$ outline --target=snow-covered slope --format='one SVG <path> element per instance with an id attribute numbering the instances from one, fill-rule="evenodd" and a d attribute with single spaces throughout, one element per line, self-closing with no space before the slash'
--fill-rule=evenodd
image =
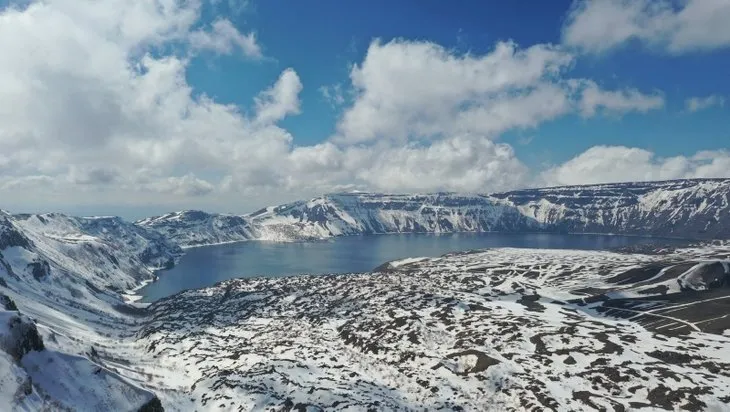
<path id="1" fill-rule="evenodd" d="M 14 410 L 39 411 L 44 410 L 76 410 L 80 411 L 119 410 L 133 410 L 150 411 L 161 410 L 159 399 L 150 391 L 142 389 L 116 374 L 95 363 L 86 357 L 60 352 L 46 348 L 33 320 L 18 312 L 13 301 L 5 295 L 0 294 L 0 383 L 0 406 Z"/>
<path id="2" fill-rule="evenodd" d="M 597 410 L 729 410 L 730 401 L 730 270 L 716 271 L 730 259 L 730 249 L 721 247 L 679 250 L 649 255 L 588 251 L 503 249 L 456 254 L 434 259 L 410 259 L 385 265 L 377 273 L 231 280 L 207 289 L 186 291 L 150 305 L 151 318 L 138 334 L 138 339 L 165 369 L 164 375 L 180 384 L 199 410 L 407 410 L 514 411 L 535 410 L 578 411 Z M 680 278 L 698 270 L 698 263 L 703 269 L 693 275 L 721 280 L 698 290 L 682 290 Z M 670 289 L 658 287 L 668 282 L 677 286 Z"/>
<path id="3" fill-rule="evenodd" d="M 153 268 L 172 264 L 183 251 L 158 233 L 115 218 L 74 218 L 58 214 L 16 215 L 0 212 L 0 300 L 6 310 L 0 312 L 0 378 L 2 385 L 0 404 L 12 406 L 12 410 L 159 410 L 159 401 L 151 391 L 142 388 L 109 369 L 101 360 L 91 361 L 88 352 L 94 345 L 106 341 L 118 341 L 133 329 L 138 308 L 124 302 L 124 292 L 154 278 Z M 38 319 L 38 329 L 31 319 Z"/>
<path id="4" fill-rule="evenodd" d="M 218 214 L 211 214 L 200 211 L 188 210 L 140 220 L 136 223 L 142 227 L 156 230 L 167 238 L 183 246 L 195 246 L 225 243 L 258 238 L 259 234 L 245 217 L 232 215 Z"/>
<path id="5" fill-rule="evenodd" d="M 679 249 L 643 250 L 637 248 L 621 252 L 498 249 L 390 262 L 373 273 L 231 280 L 206 289 L 186 291 L 148 306 L 124 302 L 121 291 L 153 277 L 148 266 L 174 257 L 181 251 L 147 229 L 110 218 L 80 219 L 56 215 L 27 216 L 0 215 L 0 294 L 0 336 L 0 405 L 22 410 L 62 409 L 85 410 L 308 410 L 457 410 L 470 411 L 687 409 L 728 410 L 730 398 L 730 243 L 720 242 Z M 385 206 L 377 198 L 337 196 L 332 210 L 321 204 L 299 203 L 285 210 L 268 209 L 247 218 L 264 226 L 284 225 L 317 236 L 344 234 L 352 226 L 359 232 L 403 229 L 403 210 L 419 210 L 434 199 L 390 197 Z M 463 228 L 475 221 L 494 226 L 515 208 L 471 211 L 459 198 L 457 218 Z M 362 217 L 370 214 L 393 226 L 380 226 Z M 310 210 L 320 210 L 328 224 L 320 224 Z M 357 218 L 341 211 L 358 209 Z"/>
<path id="6" fill-rule="evenodd" d="M 171 266 L 182 253 L 180 247 L 166 239 L 159 233 L 114 217 L 76 218 L 54 213 L 38 215 L 12 215 L 4 213 L 0 217 L 0 265 L 11 279 L 17 280 L 19 286 L 27 286 L 35 292 L 47 289 L 56 293 L 63 291 L 66 298 L 84 302 L 94 302 L 94 297 L 135 288 L 143 281 L 154 279 L 153 269 Z"/>
<path id="7" fill-rule="evenodd" d="M 354 193 L 327 195 L 306 201 L 265 208 L 245 216 L 218 215 L 199 212 L 180 212 L 142 220 L 138 224 L 158 231 L 184 246 L 190 246 L 256 239 L 281 241 L 314 239 L 357 234 L 422 232 L 517 232 L 604 233 L 711 239 L 730 237 L 730 179 L 698 179 L 662 182 L 628 183 L 536 189 L 486 195 L 463 195 L 444 193 L 425 195 L 394 195 L 367 193 Z"/>
<path id="8" fill-rule="evenodd" d="M 345 235 L 364 234 L 426 232 L 435 233 L 533 230 L 538 227 L 537 222 L 523 216 L 514 208 L 493 202 L 490 198 L 478 195 L 437 194 L 423 195 L 396 195 L 354 193 L 328 195 L 313 199 L 261 210 L 247 216 L 261 234 L 261 238 L 277 240 L 281 239 L 322 238 Z"/>
<path id="9" fill-rule="evenodd" d="M 562 187 L 515 191 L 491 196 L 519 209 L 522 214 L 538 221 L 549 230 L 568 232 L 599 233 L 616 233 L 701 239 L 726 239 L 730 237 L 730 179 L 696 179 L 659 182 L 606 184 L 600 185 Z"/>

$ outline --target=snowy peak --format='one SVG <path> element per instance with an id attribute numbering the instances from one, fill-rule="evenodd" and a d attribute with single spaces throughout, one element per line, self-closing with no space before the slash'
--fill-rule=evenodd
<path id="1" fill-rule="evenodd" d="M 158 222 L 185 221 L 203 221 L 213 216 L 212 214 L 197 210 L 183 210 L 185 211 L 174 212 L 159 216 L 143 219 L 137 222 L 138 224 L 145 225 L 149 225 Z"/>
<path id="2" fill-rule="evenodd" d="M 420 194 L 338 193 L 266 208 L 244 216 L 210 214 L 198 211 L 178 212 L 139 221 L 138 225 L 156 230 L 184 246 L 192 246 L 255 239 L 281 241 L 315 239 L 357 234 L 479 232 L 495 231 L 513 232 L 602 233 L 675 237 L 699 239 L 725 239 L 730 232 L 730 179 L 696 179 L 659 182 L 623 183 L 531 189 L 485 195 L 473 195 L 449 193 Z"/>

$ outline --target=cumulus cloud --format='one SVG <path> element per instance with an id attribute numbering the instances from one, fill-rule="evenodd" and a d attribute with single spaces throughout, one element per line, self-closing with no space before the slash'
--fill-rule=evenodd
<path id="1" fill-rule="evenodd" d="M 674 54 L 722 48 L 730 46 L 730 5 L 727 0 L 687 0 L 680 2 L 668 0 L 575 0 L 567 18 L 562 35 L 564 44 L 577 47 L 591 53 L 601 53 L 633 41 L 641 42 L 652 48 Z"/>
<path id="2" fill-rule="evenodd" d="M 561 93 L 548 93 L 547 87 L 538 88 L 539 96 L 534 96 L 535 88 L 558 74 L 572 62 L 572 56 L 551 45 L 538 45 L 525 49 L 519 49 L 515 43 L 499 42 L 492 52 L 484 55 L 460 55 L 434 43 L 395 40 L 384 44 L 378 41 L 371 43 L 363 63 L 353 66 L 350 76 L 356 95 L 354 105 L 346 111 L 338 126 L 341 140 L 351 143 L 364 142 L 385 138 L 403 142 L 411 138 L 430 138 L 461 132 L 492 134 L 517 126 L 530 124 L 533 117 L 549 117 L 565 106 L 561 101 Z M 523 113 L 506 115 L 505 102 L 539 98 L 558 102 L 557 109 L 549 104 L 534 104 Z M 483 121 L 476 121 L 484 113 L 489 117 Z"/>
<path id="3" fill-rule="evenodd" d="M 185 196 L 202 196 L 214 191 L 214 186 L 210 183 L 204 180 L 197 178 L 194 174 L 190 173 L 180 177 L 173 176 L 168 178 L 154 181 L 142 186 L 144 188 L 155 192 Z"/>
<path id="4" fill-rule="evenodd" d="M 355 145 L 341 148 L 331 142 L 294 149 L 289 159 L 289 166 L 283 186 L 292 189 L 308 189 L 314 191 L 351 189 L 393 192 L 432 191 L 455 191 L 484 192 L 518 187 L 529 182 L 529 170 L 516 156 L 510 145 L 466 135 L 460 135 L 425 144 L 411 143 L 404 145 L 393 145 L 382 143 L 370 146 Z"/>
<path id="5" fill-rule="evenodd" d="M 685 100 L 685 107 L 687 111 L 692 113 L 700 111 L 711 108 L 716 106 L 723 107 L 725 104 L 725 98 L 721 96 L 715 95 L 712 95 L 704 97 L 693 97 Z"/>
<path id="6" fill-rule="evenodd" d="M 516 157 L 512 148 L 508 144 L 497 143 L 484 139 L 474 139 L 462 137 L 454 137 L 426 146 L 408 146 L 387 151 L 374 157 L 372 167 L 360 170 L 357 175 L 371 187 L 386 191 L 448 191 L 477 192 L 489 190 L 502 190 L 526 184 L 529 175 L 527 167 Z"/>
<path id="7" fill-rule="evenodd" d="M 191 46 L 194 50 L 209 50 L 219 54 L 231 54 L 238 49 L 246 56 L 254 58 L 258 58 L 262 57 L 261 46 L 257 43 L 255 33 L 242 34 L 228 19 L 219 19 L 214 21 L 209 30 L 196 30 L 190 34 L 189 39 Z"/>
<path id="8" fill-rule="evenodd" d="M 253 97 L 249 107 L 221 103 L 193 89 L 185 77 L 190 63 L 202 49 L 225 55 L 240 52 L 253 58 L 261 55 L 254 35 L 242 34 L 226 20 L 214 19 L 211 25 L 202 24 L 199 1 L 156 0 L 118 0 L 96 1 L 48 0 L 28 3 L 24 8 L 0 8 L 0 125 L 0 197 L 5 201 L 51 199 L 55 202 L 163 203 L 186 207 L 207 198 L 214 207 L 239 212 L 267 203 L 337 190 L 429 191 L 433 190 L 488 191 L 516 188 L 530 182 L 530 172 L 509 145 L 496 141 L 507 130 L 533 128 L 571 112 L 589 116 L 607 113 L 643 112 L 661 107 L 663 100 L 659 94 L 644 94 L 636 90 L 605 90 L 589 80 L 569 78 L 574 57 L 559 46 L 543 45 L 522 48 L 511 42 L 500 42 L 487 54 L 462 54 L 430 42 L 398 40 L 372 43 L 364 59 L 350 71 L 350 84 L 327 90 L 343 111 L 334 136 L 315 145 L 301 146 L 281 121 L 301 112 L 303 83 L 294 69 L 284 69 L 272 85 Z"/>
<path id="9" fill-rule="evenodd" d="M 552 185 L 567 185 L 638 181 L 664 180 L 690 178 L 730 177 L 730 151 L 701 151 L 692 156 L 661 157 L 648 150 L 621 146 L 595 146 L 562 164 L 544 171 L 541 177 L 544 183 Z"/>
<path id="10" fill-rule="evenodd" d="M 294 70 L 290 68 L 282 72 L 276 83 L 269 89 L 264 91 L 255 99 L 256 103 L 256 121 L 263 123 L 272 123 L 282 119 L 288 115 L 300 113 L 300 107 L 299 94 L 302 90 L 303 86 L 298 76 Z"/>
<path id="11" fill-rule="evenodd" d="M 238 106 L 220 104 L 204 95 L 195 95 L 185 78 L 189 57 L 163 52 L 175 44 L 200 43 L 200 31 L 196 29 L 200 13 L 200 2 L 126 0 L 97 2 L 50 0 L 27 4 L 25 8 L 0 8 L 0 54 L 4 55 L 0 73 L 0 124 L 2 188 L 36 190 L 39 182 L 50 183 L 74 200 L 74 192 L 112 184 L 121 199 L 139 191 L 171 193 L 181 196 L 209 193 L 215 184 L 192 177 L 197 171 L 215 174 L 233 170 L 250 173 L 249 169 L 276 166 L 272 159 L 285 159 L 290 149 L 292 136 L 274 124 L 286 116 L 298 112 L 298 94 L 302 86 L 293 70 L 284 70 L 280 79 L 255 102 L 257 118 L 248 118 Z M 229 23 L 219 19 L 213 25 L 211 34 L 226 39 L 224 43 L 204 43 L 220 51 L 235 43 L 244 48 Z"/>
<path id="12" fill-rule="evenodd" d="M 581 114 L 586 117 L 594 116 L 597 111 L 601 111 L 612 114 L 622 114 L 627 112 L 634 111 L 643 113 L 664 107 L 664 97 L 660 94 L 656 93 L 652 94 L 645 94 L 635 89 L 629 89 L 613 91 L 602 90 L 594 81 L 583 81 L 581 87 L 581 98 L 579 103 Z"/>
<path id="13" fill-rule="evenodd" d="M 354 104 L 346 110 L 338 125 L 338 141 L 351 144 L 385 140 L 403 143 L 412 140 L 432 140 L 461 134 L 478 135 L 483 138 L 494 139 L 507 130 L 532 128 L 542 123 L 574 111 L 590 117 L 598 111 L 617 114 L 633 111 L 644 112 L 662 107 L 665 99 L 659 94 L 644 94 L 634 89 L 609 91 L 600 88 L 594 81 L 566 77 L 574 57 L 558 47 L 542 44 L 523 49 L 511 42 L 499 42 L 491 52 L 483 55 L 459 54 L 432 43 L 395 40 L 384 44 L 376 40 L 371 44 L 363 62 L 353 67 L 350 76 L 355 94 Z"/>

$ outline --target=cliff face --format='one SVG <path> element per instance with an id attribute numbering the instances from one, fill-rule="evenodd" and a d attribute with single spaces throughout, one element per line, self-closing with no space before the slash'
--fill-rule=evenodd
<path id="1" fill-rule="evenodd" d="M 183 246 L 190 246 L 247 240 L 301 240 L 358 234 L 406 233 L 417 232 L 439 233 L 456 232 L 526 232 L 537 231 L 561 233 L 605 233 L 707 239 L 724 239 L 730 236 L 730 179 L 698 179 L 662 182 L 628 183 L 534 189 L 484 195 L 463 195 L 448 193 L 417 195 L 399 195 L 368 193 L 335 194 L 263 209 L 251 214 L 239 216 L 210 214 L 196 211 L 179 212 L 138 221 L 138 225 L 156 230 Z"/>
<path id="2" fill-rule="evenodd" d="M 705 239 L 727 239 L 730 235 L 730 179 L 701 179 L 660 182 L 611 184 L 552 188 L 516 191 L 491 196 L 519 209 L 522 214 L 538 221 L 548 230 L 585 233 L 613 233 Z"/>

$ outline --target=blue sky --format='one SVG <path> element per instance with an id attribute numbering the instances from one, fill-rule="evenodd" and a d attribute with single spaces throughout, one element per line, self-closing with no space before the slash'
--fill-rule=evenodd
<path id="1" fill-rule="evenodd" d="M 256 93 L 274 81 L 279 71 L 287 67 L 294 67 L 305 85 L 301 94 L 302 114 L 285 120 L 283 124 L 295 134 L 300 144 L 314 144 L 331 136 L 343 108 L 333 108 L 320 92 L 319 87 L 348 81 L 350 65 L 361 62 L 371 41 L 378 37 L 385 42 L 398 38 L 434 42 L 460 53 L 487 54 L 498 40 L 512 40 L 524 47 L 542 43 L 560 43 L 562 26 L 572 1 L 537 2 L 524 0 L 510 2 L 468 0 L 457 2 L 404 0 L 395 2 L 382 0 L 368 2 L 327 0 L 314 2 L 270 1 L 251 2 L 244 10 L 233 13 L 233 20 L 241 29 L 254 28 L 269 59 L 254 64 L 237 58 L 199 59 L 187 74 L 191 84 L 223 101 L 247 106 Z M 625 145 L 646 148 L 662 156 L 682 155 L 700 150 L 727 148 L 730 144 L 730 114 L 727 107 L 715 107 L 691 115 L 685 114 L 685 100 L 695 96 L 721 95 L 730 97 L 730 80 L 726 74 L 730 63 L 730 49 L 676 56 L 650 52 L 642 44 L 627 44 L 607 55 L 585 56 L 577 60 L 574 73 L 579 76 L 591 78 L 608 87 L 635 87 L 645 91 L 658 90 L 664 92 L 667 100 L 665 109 L 645 114 L 617 117 L 583 119 L 579 116 L 569 116 L 543 125 L 539 128 L 508 133 L 502 139 L 513 144 L 521 157 L 539 162 L 563 162 L 597 144 Z"/>
<path id="2" fill-rule="evenodd" d="M 60 210 L 72 213 L 143 215 L 190 207 L 241 213 L 267 205 L 339 190 L 484 192 L 548 185 L 703 177 L 730 177 L 730 81 L 726 74 L 730 61 L 730 4 L 725 0 L 675 0 L 475 1 L 446 2 L 433 0 L 367 1 L 202 0 L 0 1 L 0 86 L 6 91 L 0 99 L 0 145 L 0 195 L 10 210 Z"/>

